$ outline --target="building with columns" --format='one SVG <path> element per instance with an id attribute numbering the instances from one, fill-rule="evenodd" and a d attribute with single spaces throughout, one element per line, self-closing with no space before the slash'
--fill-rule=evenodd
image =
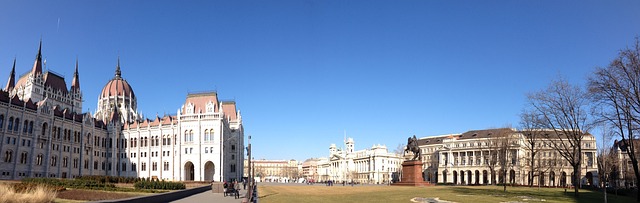
<path id="1" fill-rule="evenodd" d="M 451 134 L 419 138 L 418 143 L 421 149 L 425 181 L 433 183 L 445 183 L 458 185 L 493 184 L 506 182 L 512 184 L 525 185 L 529 183 L 529 174 L 533 173 L 533 185 L 550 186 L 566 186 L 572 184 L 573 169 L 551 146 L 550 142 L 559 140 L 540 139 L 536 141 L 538 148 L 534 166 L 535 170 L 531 171 L 529 154 L 526 139 L 531 133 L 519 130 L 504 128 L 500 129 L 474 130 L 459 134 Z M 583 139 L 582 154 L 581 180 L 580 185 L 592 185 L 597 184 L 596 139 L 592 134 L 585 134 Z M 498 141 L 504 137 L 508 137 L 509 145 L 505 156 L 507 171 L 505 178 L 497 172 L 502 168 L 497 163 L 492 161 L 500 158 L 496 148 L 492 148 L 490 144 Z M 547 135 L 553 134 L 554 130 L 538 130 Z M 496 170 L 495 174 L 491 174 L 491 166 Z"/>
<path id="2" fill-rule="evenodd" d="M 296 181 L 302 176 L 301 171 L 301 164 L 297 161 L 293 159 L 289 160 L 278 160 L 256 159 L 251 160 L 253 169 L 252 169 L 255 173 L 255 180 L 258 182 L 287 182 Z M 244 167 L 244 177 L 248 177 L 248 167 Z M 247 166 L 247 161 L 245 158 L 245 166 Z"/>
<path id="3" fill-rule="evenodd" d="M 15 58 L 6 86 L 0 92 L 0 162 L 0 179 L 20 179 L 30 177 L 43 177 L 70 178 L 87 175 L 101 175 L 150 178 L 168 180 L 222 181 L 242 178 L 244 133 L 240 111 L 236 107 L 235 101 L 220 101 L 216 92 L 189 93 L 182 107 L 177 109 L 176 114 L 146 119 L 137 110 L 138 104 L 132 86 L 123 78 L 118 58 L 114 76 L 106 83 L 98 97 L 97 111 L 93 114 L 81 112 L 83 96 L 80 86 L 79 65 L 77 59 L 71 85 L 68 89 L 63 76 L 52 71 L 43 71 L 42 43 L 41 41 L 33 66 L 16 80 Z"/>
<path id="4" fill-rule="evenodd" d="M 389 152 L 386 146 L 382 145 L 375 145 L 368 149 L 359 150 L 355 150 L 355 141 L 351 138 L 347 138 L 344 143 L 344 148 L 338 148 L 335 144 L 331 144 L 329 148 L 329 157 L 324 157 L 317 159 L 310 159 L 307 164 L 303 163 L 303 171 L 305 171 L 306 178 L 316 181 L 326 181 L 331 180 L 339 182 L 350 182 L 352 181 L 360 183 L 379 184 L 385 184 L 391 181 L 397 181 L 403 159 L 401 155 Z"/>

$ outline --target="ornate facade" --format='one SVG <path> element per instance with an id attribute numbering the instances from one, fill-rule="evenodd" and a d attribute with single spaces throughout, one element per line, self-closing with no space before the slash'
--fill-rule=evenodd
<path id="1" fill-rule="evenodd" d="M 306 174 L 308 179 L 312 179 L 315 181 L 326 181 L 331 180 L 340 182 L 344 181 L 349 182 L 353 181 L 358 183 L 385 184 L 391 181 L 397 181 L 403 159 L 400 155 L 388 151 L 385 145 L 375 145 L 368 149 L 355 151 L 355 141 L 351 138 L 347 138 L 344 143 L 345 149 L 339 149 L 335 144 L 331 144 L 329 148 L 329 157 L 325 157 L 318 159 L 308 160 L 312 162 L 302 166 L 307 168 Z M 316 166 L 309 165 L 312 163 L 318 164 Z M 310 169 L 315 169 L 315 171 L 310 171 Z"/>
<path id="2" fill-rule="evenodd" d="M 97 110 L 94 115 L 87 113 L 81 113 L 83 96 L 81 92 L 77 59 L 72 84 L 68 89 L 64 77 L 51 71 L 43 72 L 42 45 L 41 42 L 34 64 L 28 73 L 23 74 L 15 83 L 15 60 L 6 86 L 0 93 L 0 153 L 0 179 L 20 179 L 28 177 L 44 177 L 71 178 L 84 175 L 100 175 L 154 178 L 168 180 L 222 181 L 241 178 L 243 165 L 244 133 L 241 116 L 234 101 L 219 101 L 216 92 L 209 92 L 188 94 L 185 102 L 175 115 L 156 116 L 153 120 L 143 119 L 137 108 L 137 101 L 132 87 L 122 76 L 118 59 L 115 76 L 107 82 L 99 97 Z"/>
<path id="3" fill-rule="evenodd" d="M 526 161 L 529 156 L 525 139 L 528 133 L 511 129 L 490 129 L 469 131 L 464 133 L 425 137 L 418 140 L 421 149 L 425 181 L 433 183 L 443 183 L 460 185 L 508 183 L 520 185 L 527 185 L 529 181 L 530 167 L 530 162 Z M 572 184 L 573 169 L 551 146 L 551 140 L 545 139 L 539 139 L 536 143 L 539 149 L 536 157 L 533 184 L 544 186 L 566 186 Z M 596 140 L 592 134 L 584 134 L 582 151 L 581 182 L 574 184 L 590 185 L 597 184 Z M 499 158 L 495 148 L 490 145 L 505 136 L 509 138 L 509 143 L 505 159 L 507 169 L 506 178 L 499 174 L 500 167 L 490 161 Z M 544 133 L 551 134 L 553 130 L 540 130 Z M 494 166 L 495 174 L 491 173 L 490 168 Z"/>
<path id="4" fill-rule="evenodd" d="M 616 171 L 613 171 L 608 175 L 609 185 L 610 186 L 622 188 L 637 188 L 635 173 L 633 167 L 633 163 L 630 158 L 627 151 L 629 149 L 627 145 L 624 141 L 615 140 L 612 147 L 611 151 L 613 160 L 610 160 L 607 164 L 613 163 L 615 166 L 610 168 Z M 640 140 L 635 139 L 633 144 L 635 147 L 640 146 Z M 636 148 L 635 152 L 636 152 L 635 156 L 639 157 L 640 153 Z M 625 142 L 629 142 L 628 140 Z"/>
<path id="5" fill-rule="evenodd" d="M 251 161 L 257 182 L 286 182 L 297 181 L 301 176 L 301 171 L 300 164 L 295 160 L 277 160 L 255 159 Z M 248 176 L 248 167 L 245 167 L 244 173 L 246 178 Z M 248 163 L 245 159 L 245 165 Z"/>

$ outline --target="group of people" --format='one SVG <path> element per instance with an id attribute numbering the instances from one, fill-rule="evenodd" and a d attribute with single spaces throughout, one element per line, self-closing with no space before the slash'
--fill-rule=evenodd
<path id="1" fill-rule="evenodd" d="M 229 193 L 235 194 L 234 195 L 237 200 L 239 197 L 240 185 L 237 180 L 235 181 L 231 181 L 229 182 L 225 181 L 223 185 L 224 191 L 224 196 L 227 196 L 228 192 Z M 246 188 L 246 182 L 243 181 L 242 184 L 244 188 L 245 190 Z"/>

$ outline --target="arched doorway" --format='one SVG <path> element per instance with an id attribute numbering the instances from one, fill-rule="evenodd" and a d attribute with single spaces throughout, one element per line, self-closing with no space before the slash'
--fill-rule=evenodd
<path id="1" fill-rule="evenodd" d="M 472 172 L 469 170 L 465 173 L 467 173 L 467 184 L 473 184 Z"/>
<path id="2" fill-rule="evenodd" d="M 562 187 L 566 187 L 567 185 L 566 177 L 566 173 L 564 172 L 563 172 L 561 174 L 560 180 L 560 184 Z"/>
<path id="3" fill-rule="evenodd" d="M 545 186 L 545 174 L 544 172 L 540 172 L 539 179 L 539 185 L 541 186 Z"/>
<path id="4" fill-rule="evenodd" d="M 475 183 L 476 185 L 480 184 L 479 179 L 480 181 L 480 173 L 477 169 L 475 172 Z"/>
<path id="5" fill-rule="evenodd" d="M 576 177 L 574 173 L 572 171 L 571 176 L 571 184 L 572 186 L 576 186 L 575 180 L 575 176 Z"/>
<path id="6" fill-rule="evenodd" d="M 466 184 L 465 175 L 465 171 L 460 171 L 460 181 L 461 179 L 460 183 L 462 184 Z"/>
<path id="7" fill-rule="evenodd" d="M 588 172 L 586 173 L 587 185 L 593 185 L 593 176 L 592 172 Z"/>
<path id="8" fill-rule="evenodd" d="M 432 183 L 438 183 L 438 175 L 437 170 L 434 174 L 434 179 Z"/>
<path id="9" fill-rule="evenodd" d="M 487 185 L 488 183 L 488 172 L 485 170 L 483 170 L 483 184 Z"/>
<path id="10" fill-rule="evenodd" d="M 447 170 L 444 170 L 442 173 L 443 179 L 443 183 L 447 183 Z"/>
<path id="11" fill-rule="evenodd" d="M 192 162 L 186 162 L 184 166 L 185 176 L 185 180 L 188 181 L 193 181 L 194 179 L 194 166 Z"/>
<path id="12" fill-rule="evenodd" d="M 555 172 L 551 171 L 549 176 L 549 180 L 550 186 L 554 186 L 556 185 L 555 178 Z"/>
<path id="13" fill-rule="evenodd" d="M 457 183 L 458 176 L 458 172 L 454 170 L 453 173 L 453 184 L 457 184 L 458 182 Z"/>
<path id="14" fill-rule="evenodd" d="M 213 180 L 213 178 L 215 174 L 215 167 L 213 163 L 214 162 L 209 161 L 205 163 L 204 168 L 204 179 L 205 181 L 209 181 Z"/>
<path id="15" fill-rule="evenodd" d="M 515 170 L 511 169 L 513 170 L 510 170 L 509 179 L 509 183 L 511 184 L 515 184 L 516 174 Z"/>
<path id="16" fill-rule="evenodd" d="M 495 185 L 496 185 L 497 173 L 496 175 L 497 171 L 493 170 L 495 171 L 491 171 L 490 184 Z"/>

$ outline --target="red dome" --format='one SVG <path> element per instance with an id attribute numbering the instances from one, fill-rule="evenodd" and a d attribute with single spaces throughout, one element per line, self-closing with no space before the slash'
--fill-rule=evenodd
<path id="1" fill-rule="evenodd" d="M 135 95 L 133 90 L 127 81 L 121 78 L 117 77 L 109 81 L 104 87 L 100 95 L 100 98 L 110 97 L 111 96 L 122 96 L 135 98 Z"/>

